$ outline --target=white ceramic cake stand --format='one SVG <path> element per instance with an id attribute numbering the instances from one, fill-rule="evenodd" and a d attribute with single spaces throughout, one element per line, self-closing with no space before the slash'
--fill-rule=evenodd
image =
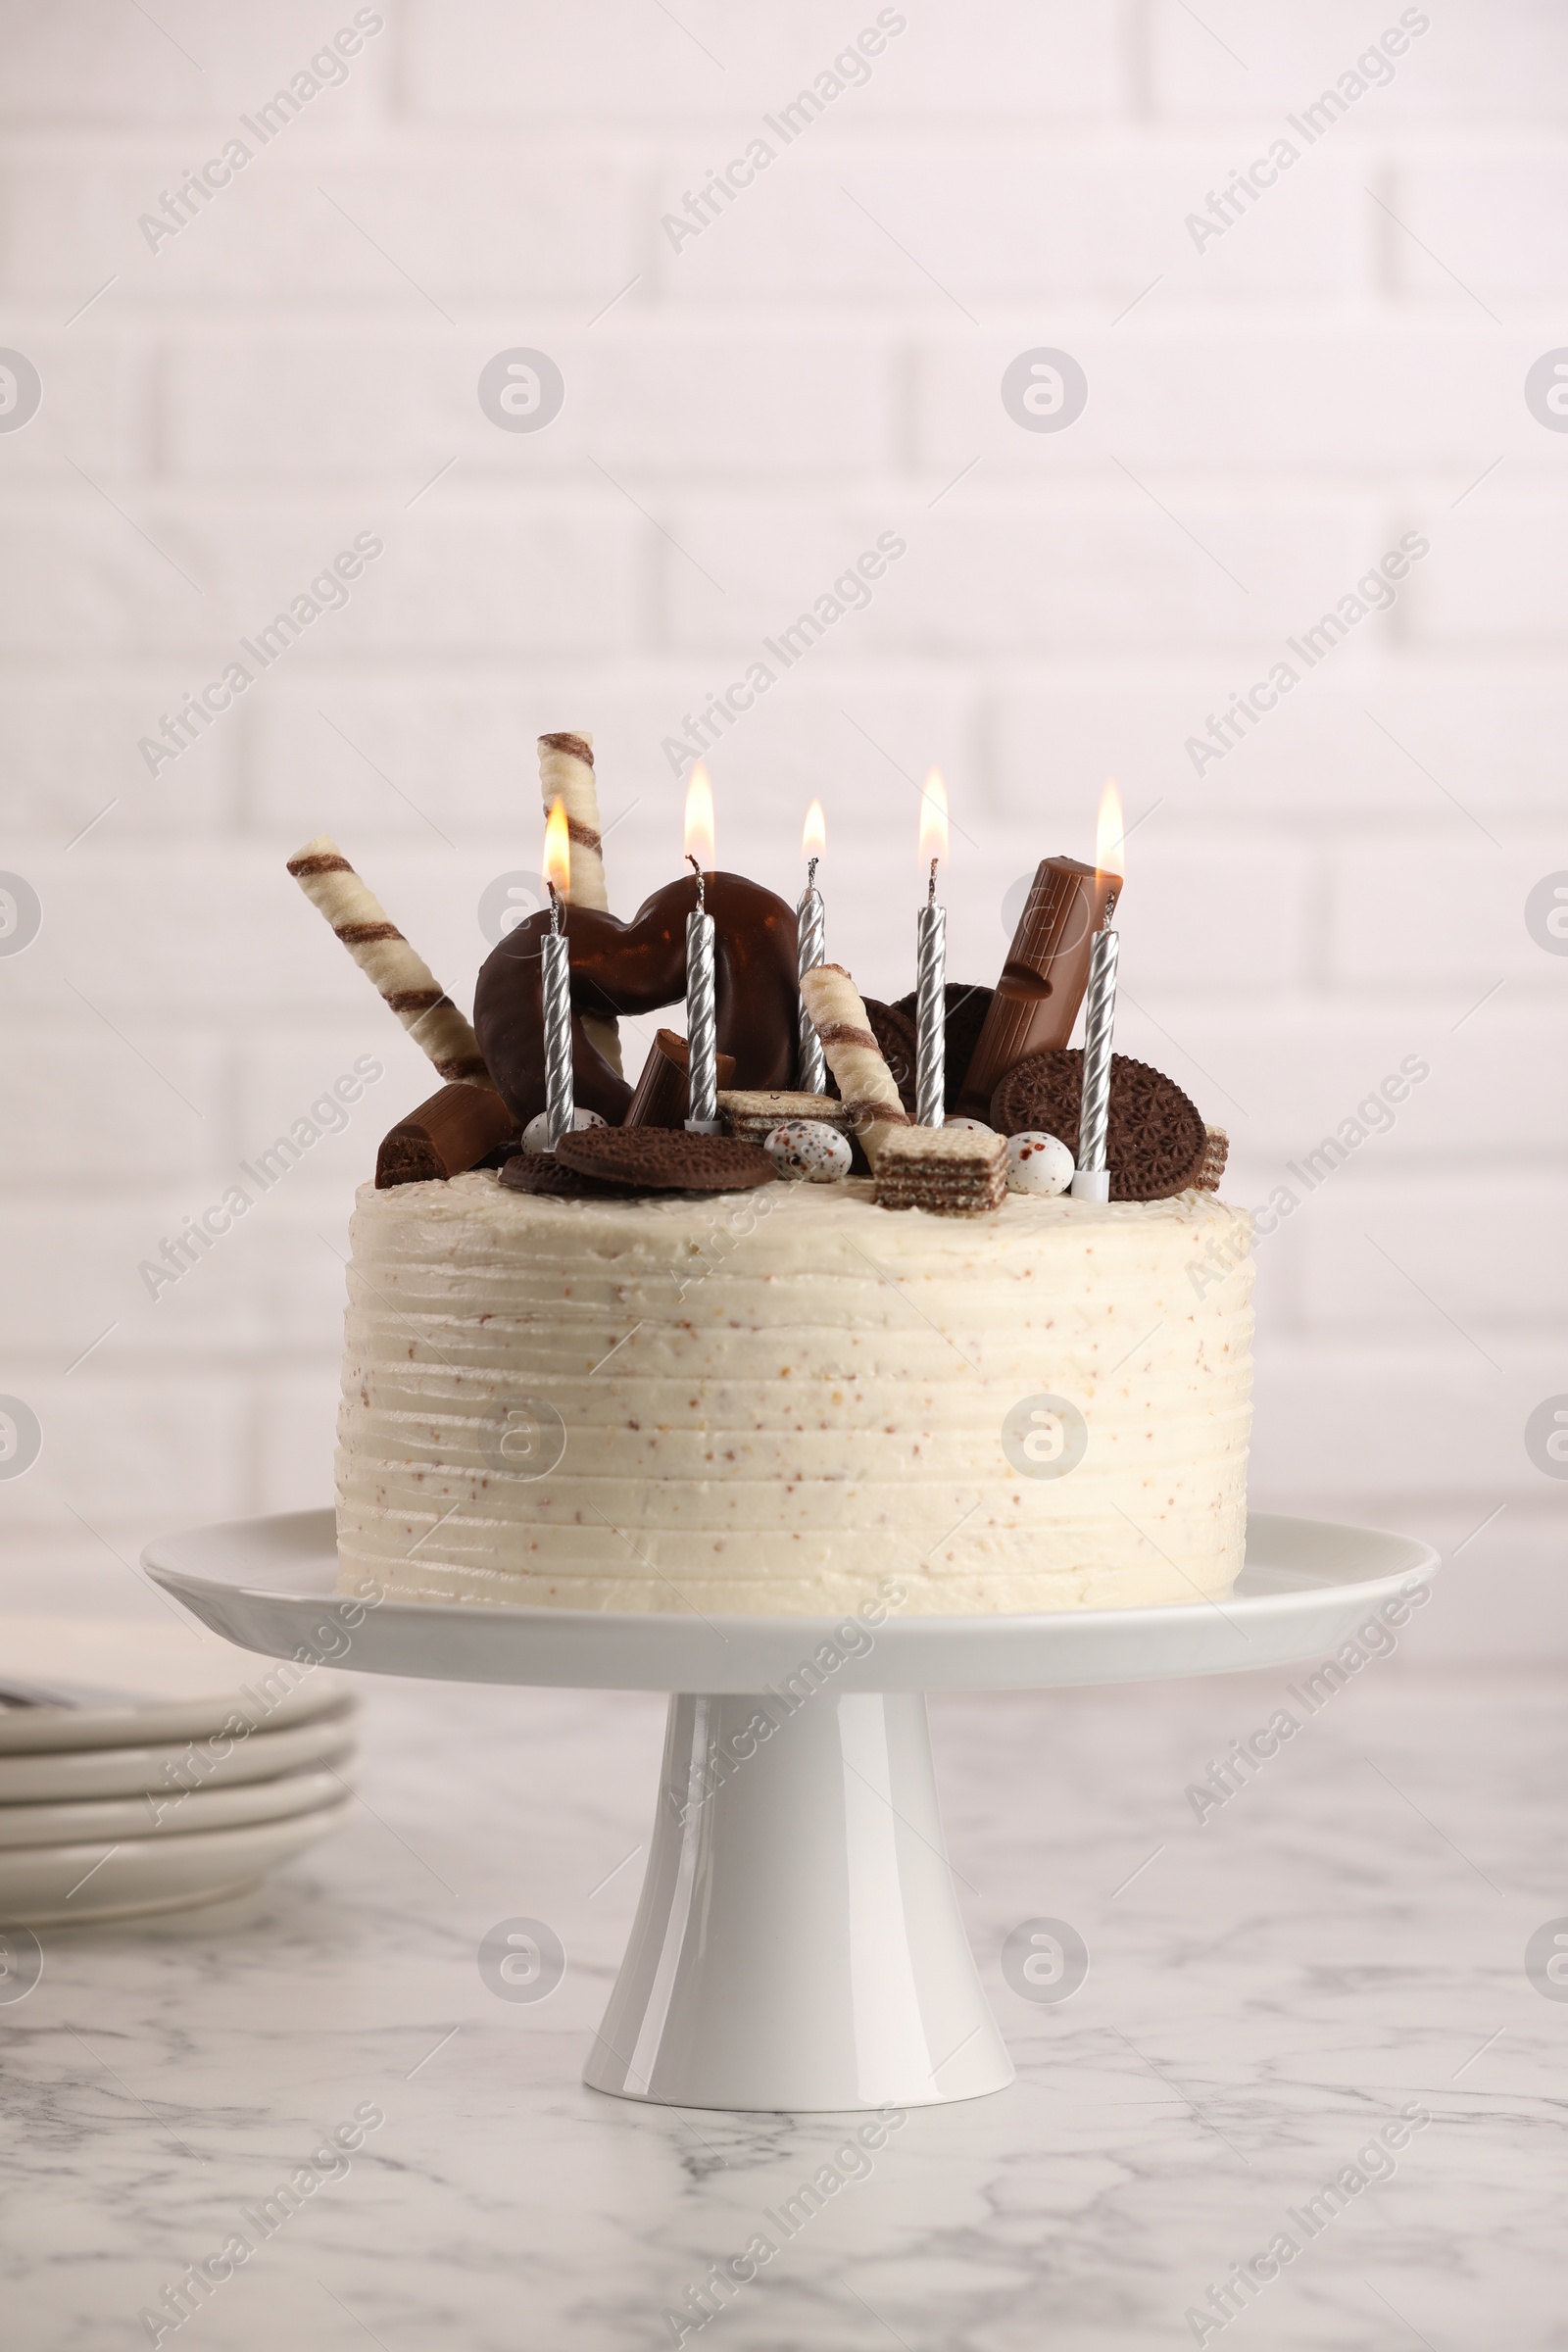
<path id="1" fill-rule="evenodd" d="M 1226 1602 L 1025 1616 L 894 1617 L 825 1653 L 839 1620 L 578 1612 L 388 1600 L 357 1603 L 337 1595 L 333 1513 L 320 1511 L 207 1527 L 150 1544 L 143 1561 L 155 1580 L 231 1642 L 274 1656 L 329 1656 L 335 1668 L 484 1683 L 671 1690 L 662 1780 L 642 1898 L 617 1983 L 584 2074 L 603 2092 L 665 2104 L 734 2110 L 837 2111 L 954 2102 L 1005 2088 L 1013 2072 L 978 1981 L 946 1859 L 922 1693 L 1150 1680 L 1288 1664 L 1331 1649 L 1393 1594 L 1435 1572 L 1438 1556 L 1422 1542 L 1383 1532 L 1253 1514 L 1244 1574 Z"/>

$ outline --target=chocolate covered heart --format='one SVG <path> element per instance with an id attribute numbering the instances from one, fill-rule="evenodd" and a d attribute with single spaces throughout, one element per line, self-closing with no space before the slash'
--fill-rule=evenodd
<path id="1" fill-rule="evenodd" d="M 681 1001 L 686 986 L 686 922 L 697 904 L 697 877 L 687 874 L 652 895 L 629 922 L 578 905 L 564 909 L 571 973 L 574 1100 L 618 1127 L 631 1101 L 632 1088 L 611 1068 L 582 1027 L 581 1013 L 636 1015 Z M 716 871 L 703 877 L 707 911 L 714 919 L 716 1050 L 734 1058 L 733 1086 L 744 1089 L 787 1088 L 793 1081 L 797 1044 L 796 915 L 783 900 L 744 877 Z M 550 928 L 551 914 L 542 909 L 505 936 L 481 969 L 475 994 L 474 1025 L 490 1077 L 521 1123 L 546 1105 L 541 941 Z"/>

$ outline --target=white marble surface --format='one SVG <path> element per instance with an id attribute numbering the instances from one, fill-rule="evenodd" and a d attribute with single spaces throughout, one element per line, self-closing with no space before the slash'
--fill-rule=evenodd
<path id="1" fill-rule="evenodd" d="M 1268 1720 L 1282 1677 L 933 1705 L 937 1753 L 964 1910 L 1020 2080 L 1006 2094 L 918 2114 L 704 2329 L 702 2340 L 751 2352 L 1129 2352 L 1195 2341 L 1185 2317 L 1409 2100 L 1433 2121 L 1211 2343 L 1330 2352 L 1568 2346 L 1562 2283 L 1568 2006 L 1536 1993 L 1521 1964 L 1530 1931 L 1568 1907 L 1561 1800 L 1567 1741 L 1559 1685 L 1417 1679 L 1397 1664 L 1367 1670 L 1201 1829 L 1182 1792 L 1231 1741 Z M 30 2352 L 96 2352 L 152 2340 L 138 2317 L 365 2102 L 386 2120 L 165 2343 L 231 2352 L 655 2347 L 675 2340 L 664 2315 L 846 2136 L 841 2121 L 657 2112 L 587 2092 L 577 2079 L 634 1907 L 660 1744 L 662 1705 L 646 1697 L 369 1685 L 364 1807 L 353 1829 L 246 1899 L 181 1919 L 47 1937 L 44 1977 L 27 1998 L 3 2008 L 5 2342 Z M 1092 1949 L 1089 1981 L 1061 2006 L 1032 2006 L 1004 1984 L 996 1960 L 1006 1931 L 1033 1914 L 1073 1922 Z M 551 1922 L 569 1954 L 565 1981 L 537 2006 L 497 1999 L 475 1964 L 484 1931 L 517 1914 Z"/>

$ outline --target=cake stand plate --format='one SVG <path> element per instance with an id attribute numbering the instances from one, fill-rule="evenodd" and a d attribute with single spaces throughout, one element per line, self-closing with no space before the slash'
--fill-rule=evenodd
<path id="1" fill-rule="evenodd" d="M 149 1544 L 143 1562 L 155 1580 L 226 1640 L 266 1654 L 377 1673 L 506 1684 L 672 1691 L 649 1864 L 626 1957 L 584 2073 L 592 2088 L 656 2103 L 733 2110 L 838 2111 L 945 2103 L 1004 2089 L 1013 2072 L 983 1994 L 956 1902 L 944 1843 L 922 1694 L 929 1690 L 1033 1689 L 1274 1667 L 1323 1653 L 1438 1568 L 1430 1546 L 1396 1534 L 1258 1514 L 1250 1518 L 1247 1564 L 1231 1598 L 1180 1606 L 1001 1617 L 718 1618 L 506 1608 L 339 1595 L 332 1512 L 322 1511 L 217 1525 Z"/>

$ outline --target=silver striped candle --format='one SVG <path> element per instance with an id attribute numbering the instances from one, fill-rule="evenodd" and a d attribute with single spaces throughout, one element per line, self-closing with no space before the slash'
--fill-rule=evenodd
<path id="1" fill-rule="evenodd" d="M 916 1123 L 923 1128 L 942 1128 L 945 1118 L 945 909 L 935 902 L 936 861 L 932 861 L 928 901 L 917 915 L 917 1028 Z"/>
<path id="2" fill-rule="evenodd" d="M 698 905 L 687 920 L 687 979 L 686 998 L 689 1081 L 689 1114 L 685 1123 L 688 1130 L 701 1133 L 719 1133 L 716 1104 L 716 1018 L 714 965 L 714 923 L 705 908 L 703 877 L 698 871 Z"/>
<path id="3" fill-rule="evenodd" d="M 1092 1175 L 1105 1172 L 1118 947 L 1118 933 L 1107 926 L 1092 939 L 1087 993 L 1077 1164 L 1079 1171 Z"/>
<path id="4" fill-rule="evenodd" d="M 560 902 L 552 888 L 552 929 L 542 940 L 546 1093 L 547 1097 L 548 1148 L 553 1152 L 561 1136 L 570 1130 L 574 1111 L 569 956 L 569 943 L 561 923 Z"/>
<path id="5" fill-rule="evenodd" d="M 809 858 L 808 884 L 798 904 L 798 975 L 800 979 L 825 960 L 825 912 L 823 899 L 815 887 L 815 875 L 818 859 Z M 821 1044 L 803 998 L 798 1008 L 798 1061 L 796 1091 L 818 1095 L 826 1094 L 825 1062 Z"/>

